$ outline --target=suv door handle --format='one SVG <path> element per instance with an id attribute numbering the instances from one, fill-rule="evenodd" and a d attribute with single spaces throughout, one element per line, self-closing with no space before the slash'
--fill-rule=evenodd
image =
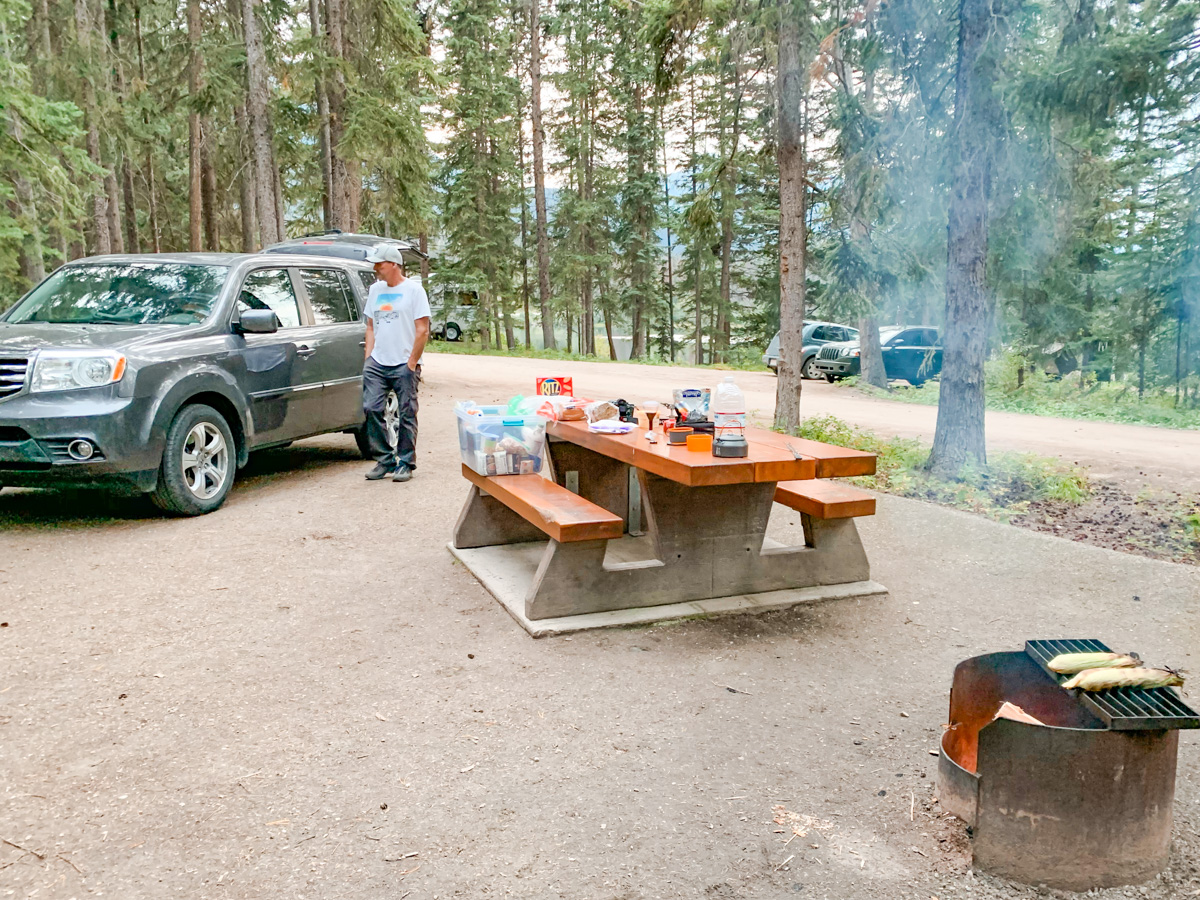
<path id="1" fill-rule="evenodd" d="M 365 348 L 366 346 L 366 342 L 367 341 L 363 340 L 359 342 L 359 346 Z"/>
<path id="2" fill-rule="evenodd" d="M 306 345 L 301 344 L 296 346 L 297 354 L 306 358 L 312 355 L 316 352 L 316 348 L 311 348 Z"/>

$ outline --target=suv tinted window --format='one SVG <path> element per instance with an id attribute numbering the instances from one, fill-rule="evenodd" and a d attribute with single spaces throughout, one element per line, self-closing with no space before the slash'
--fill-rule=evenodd
<path id="1" fill-rule="evenodd" d="M 238 300 L 238 313 L 247 309 L 270 309 L 275 312 L 282 328 L 298 327 L 300 323 L 299 307 L 288 271 L 282 268 L 257 270 L 246 276 Z"/>
<path id="2" fill-rule="evenodd" d="M 308 294 L 315 326 L 349 322 L 358 318 L 351 299 L 351 288 L 344 272 L 334 269 L 301 268 L 299 272 Z"/>
<path id="3" fill-rule="evenodd" d="M 376 282 L 377 278 L 373 271 L 363 270 L 358 270 L 358 274 L 366 291 L 369 291 L 372 285 Z"/>

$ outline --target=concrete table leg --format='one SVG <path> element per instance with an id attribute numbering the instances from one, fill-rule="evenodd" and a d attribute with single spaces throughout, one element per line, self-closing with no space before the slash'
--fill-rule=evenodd
<path id="1" fill-rule="evenodd" d="M 462 549 L 546 540 L 546 536 L 541 530 L 501 503 L 472 484 L 468 496 L 455 528 L 453 546 Z"/>

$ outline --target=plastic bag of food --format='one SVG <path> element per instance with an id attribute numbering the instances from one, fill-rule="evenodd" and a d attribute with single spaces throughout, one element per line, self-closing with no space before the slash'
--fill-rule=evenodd
<path id="1" fill-rule="evenodd" d="M 584 411 L 589 422 L 595 422 L 610 419 L 619 419 L 619 411 L 615 404 L 609 401 L 596 401 L 585 406 Z"/>
<path id="2" fill-rule="evenodd" d="M 688 424 L 696 422 L 707 421 L 710 407 L 711 390 L 707 388 L 703 389 L 690 388 L 686 389 L 674 389 L 673 394 L 673 400 L 679 424 Z"/>

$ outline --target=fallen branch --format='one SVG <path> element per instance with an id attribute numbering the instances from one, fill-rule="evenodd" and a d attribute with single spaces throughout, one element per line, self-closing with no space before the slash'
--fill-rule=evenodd
<path id="1" fill-rule="evenodd" d="M 85 875 L 84 874 L 81 869 L 68 858 L 61 855 L 57 853 L 56 858 L 65 862 L 73 868 L 81 877 Z"/>
<path id="2" fill-rule="evenodd" d="M 723 688 L 732 693 L 739 694 L 752 695 L 751 693 L 734 687 L 713 681 L 712 683 L 716 686 Z"/>
<path id="3" fill-rule="evenodd" d="M 46 859 L 45 855 L 29 849 L 7 839 L 0 838 L 0 842 L 33 855 L 38 858 L 39 861 L 43 861 Z"/>
<path id="4" fill-rule="evenodd" d="M 774 871 L 779 871 L 789 862 L 794 858 L 795 854 L 792 854 L 775 868 Z"/>

